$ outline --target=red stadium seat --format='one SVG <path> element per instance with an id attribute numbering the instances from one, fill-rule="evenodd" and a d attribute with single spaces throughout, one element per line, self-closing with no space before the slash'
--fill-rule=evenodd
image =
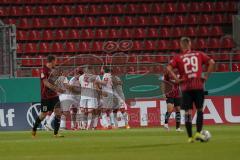
<path id="1" fill-rule="evenodd" d="M 208 47 L 204 39 L 200 38 L 199 38 L 193 41 L 193 48 L 196 49 L 206 49 Z"/>
<path id="2" fill-rule="evenodd" d="M 73 7 L 67 5 L 63 5 L 61 10 L 60 14 L 69 15 L 74 15 L 74 12 Z"/>
<path id="3" fill-rule="evenodd" d="M 149 24 L 151 25 L 155 25 L 159 26 L 161 24 L 161 20 L 160 16 L 151 16 L 149 19 Z"/>
<path id="4" fill-rule="evenodd" d="M 142 38 L 146 37 L 146 32 L 144 28 L 138 28 L 134 29 L 135 34 L 134 32 L 134 37 L 138 38 Z"/>
<path id="5" fill-rule="evenodd" d="M 171 32 L 173 32 L 170 34 L 174 37 L 180 37 L 184 35 L 184 30 L 182 29 L 185 29 L 180 27 L 177 27 L 173 28 Z"/>
<path id="6" fill-rule="evenodd" d="M 25 47 L 25 53 L 38 53 L 37 46 L 37 44 L 35 43 L 27 43 Z"/>
<path id="7" fill-rule="evenodd" d="M 136 55 L 135 54 L 131 54 L 128 58 L 128 63 L 137 63 L 138 61 L 138 59 Z"/>
<path id="8" fill-rule="evenodd" d="M 146 40 L 145 43 L 145 50 L 155 50 L 156 48 L 156 41 Z"/>
<path id="9" fill-rule="evenodd" d="M 163 8 L 164 13 L 175 13 L 176 11 L 176 7 L 174 3 L 165 3 L 165 4 Z"/>
<path id="10" fill-rule="evenodd" d="M 63 40 L 67 38 L 66 33 L 66 31 L 64 30 L 56 30 L 55 35 L 55 39 L 58 40 Z"/>
<path id="11" fill-rule="evenodd" d="M 187 12 L 187 3 L 180 3 L 182 2 L 178 3 L 178 5 L 176 7 L 176 12 L 180 13 L 184 13 Z"/>
<path id="12" fill-rule="evenodd" d="M 24 52 L 24 44 L 21 43 L 17 43 L 17 54 L 25 53 Z"/>
<path id="13" fill-rule="evenodd" d="M 160 37 L 166 37 L 167 38 L 172 36 L 171 33 L 170 28 L 161 28 L 160 31 Z"/>
<path id="14" fill-rule="evenodd" d="M 209 36 L 208 29 L 206 26 L 200 26 L 197 31 L 197 36 L 202 37 L 206 37 L 204 36 L 208 37 Z"/>
<path id="15" fill-rule="evenodd" d="M 221 48 L 233 48 L 234 47 L 234 43 L 232 38 L 230 37 L 224 37 L 221 41 Z"/>
<path id="16" fill-rule="evenodd" d="M 174 25 L 174 21 L 173 17 L 169 16 L 163 16 L 162 19 L 162 24 L 165 25 Z"/>
<path id="17" fill-rule="evenodd" d="M 157 41 L 157 49 L 160 50 L 164 50 L 168 49 L 166 41 L 162 40 L 158 40 L 160 41 Z"/>
<path id="18" fill-rule="evenodd" d="M 16 36 L 17 40 L 27 40 L 27 32 L 23 30 L 17 30 Z"/>
<path id="19" fill-rule="evenodd" d="M 13 6 L 9 8 L 9 15 L 12 16 L 21 16 L 22 14 L 22 9 L 18 6 Z"/>
<path id="20" fill-rule="evenodd" d="M 223 31 L 221 27 L 219 26 L 214 26 L 211 28 L 209 28 L 209 33 L 208 31 L 209 35 L 214 36 L 222 36 L 223 35 Z"/>
<path id="21" fill-rule="evenodd" d="M 233 12 L 237 11 L 237 2 L 235 1 L 225 1 L 225 5 L 228 12 Z"/>
<path id="22" fill-rule="evenodd" d="M 73 42 L 66 42 L 65 52 L 76 52 L 77 51 L 76 46 L 77 45 Z"/>
<path id="23" fill-rule="evenodd" d="M 60 17 L 62 18 L 58 18 L 55 23 L 56 23 L 56 26 L 59 27 L 65 27 L 63 28 L 70 27 L 71 26 L 70 19 L 65 17 Z"/>
<path id="24" fill-rule="evenodd" d="M 94 15 L 98 14 L 98 9 L 97 5 L 93 4 L 85 6 L 88 7 L 86 9 L 87 13 L 85 14 L 90 14 Z"/>
<path id="25" fill-rule="evenodd" d="M 154 72 L 157 73 L 163 73 L 164 69 L 165 68 L 161 65 L 156 66 L 154 68 Z"/>
<path id="26" fill-rule="evenodd" d="M 60 10 L 59 6 L 53 5 L 52 5 L 48 6 L 48 8 L 44 11 L 48 14 L 46 15 L 60 15 L 61 14 L 61 10 Z"/>
<path id="27" fill-rule="evenodd" d="M 108 32 L 109 32 L 108 37 L 109 38 L 119 38 L 120 37 L 120 33 L 118 29 L 111 28 Z"/>
<path id="28" fill-rule="evenodd" d="M 35 7 L 34 14 L 35 15 L 46 15 L 47 13 L 45 11 L 43 6 L 36 5 L 38 6 Z"/>
<path id="29" fill-rule="evenodd" d="M 70 29 L 72 30 L 69 30 L 68 34 L 67 39 L 79 39 L 80 37 L 79 31 L 74 29 Z"/>
<path id="30" fill-rule="evenodd" d="M 40 43 L 39 48 L 39 52 L 42 53 L 46 53 L 50 52 L 50 44 L 48 43 Z"/>
<path id="31" fill-rule="evenodd" d="M 184 31 L 184 36 L 193 37 L 195 37 L 197 35 L 196 32 L 196 28 L 194 27 L 186 27 Z"/>
<path id="32" fill-rule="evenodd" d="M 137 8 L 138 12 L 139 13 L 144 13 L 149 14 L 147 13 L 151 12 L 151 4 L 142 3 L 137 6 L 138 10 Z"/>
<path id="33" fill-rule="evenodd" d="M 41 70 L 37 68 L 38 69 L 33 68 L 35 69 L 32 69 L 32 77 L 40 77 L 41 71 Z"/>
<path id="34" fill-rule="evenodd" d="M 148 32 L 147 36 L 150 37 L 159 37 L 158 31 L 157 28 L 148 28 Z"/>
<path id="35" fill-rule="evenodd" d="M 240 61 L 240 53 L 237 52 L 234 56 L 233 54 L 233 60 L 238 61 Z"/>
<path id="36" fill-rule="evenodd" d="M 108 17 L 99 17 L 98 20 L 97 25 L 100 26 L 107 26 L 108 24 Z"/>
<path id="37" fill-rule="evenodd" d="M 208 44 L 208 48 L 218 49 L 221 48 L 219 39 L 215 38 L 211 38 L 210 40 L 209 38 Z"/>
<path id="38" fill-rule="evenodd" d="M 84 26 L 84 22 L 85 23 L 83 19 L 84 18 L 77 17 L 73 17 L 75 18 L 71 19 L 71 23 L 70 21 L 71 26 L 78 27 Z"/>
<path id="39" fill-rule="evenodd" d="M 33 63 L 29 61 L 33 61 L 29 59 L 31 58 L 28 56 L 22 56 L 21 59 L 22 57 L 21 64 L 23 66 L 31 66 L 32 64 Z"/>
<path id="40" fill-rule="evenodd" d="M 224 19 L 222 14 L 217 14 L 213 15 L 213 21 L 210 23 L 218 24 L 222 24 L 223 23 L 223 19 Z"/>
<path id="41" fill-rule="evenodd" d="M 211 24 L 213 20 L 213 19 L 212 15 L 206 14 L 202 14 L 204 15 L 200 15 L 198 18 L 198 23 L 201 24 Z"/>
<path id="42" fill-rule="evenodd" d="M 174 17 L 174 24 L 177 25 L 182 25 L 186 23 L 186 19 L 185 16 L 179 15 L 178 15 Z"/>
<path id="43" fill-rule="evenodd" d="M 121 30 L 120 36 L 121 34 L 121 38 L 132 38 L 133 36 L 133 30 L 132 29 L 124 28 Z"/>
<path id="44" fill-rule="evenodd" d="M 52 30 L 44 30 L 42 34 L 42 39 L 45 40 L 54 40 L 55 39 L 53 35 Z"/>
<path id="45" fill-rule="evenodd" d="M 149 21 L 148 17 L 144 16 L 138 16 L 136 20 L 135 24 L 140 25 L 146 26 L 144 25 L 149 25 Z"/>
<path id="46" fill-rule="evenodd" d="M 40 18 L 42 19 L 38 18 L 33 18 L 32 25 L 33 28 L 42 28 L 46 26 L 44 25 L 45 23 L 44 19 Z"/>
<path id="47" fill-rule="evenodd" d="M 132 3 L 128 4 L 125 6 L 125 10 L 124 13 L 131 14 L 137 13 L 137 9 L 135 5 L 136 4 L 130 4 Z"/>
<path id="48" fill-rule="evenodd" d="M 188 11 L 193 12 L 200 12 L 200 6 L 198 2 L 190 2 L 188 9 Z"/>
<path id="49" fill-rule="evenodd" d="M 136 25 L 135 23 L 134 25 L 134 21 L 133 17 L 129 16 L 125 16 L 123 20 L 123 25 L 127 26 Z"/>
<path id="50" fill-rule="evenodd" d="M 29 31 L 28 40 L 40 40 L 41 38 L 41 32 L 37 30 L 31 30 Z"/>
<path id="51" fill-rule="evenodd" d="M 120 17 L 116 16 L 114 16 L 110 18 L 109 25 L 112 26 L 118 26 L 122 25 L 122 23 Z"/>
<path id="52" fill-rule="evenodd" d="M 103 51 L 103 42 L 99 41 L 94 41 L 93 44 L 92 50 L 96 52 Z"/>
<path id="53" fill-rule="evenodd" d="M 79 45 L 79 51 L 82 52 L 89 52 L 91 50 L 90 43 L 91 42 L 80 42 Z"/>
<path id="54" fill-rule="evenodd" d="M 59 27 L 57 26 L 56 25 L 56 19 L 54 18 L 49 18 L 45 19 L 45 26 L 46 28 L 50 28 Z"/>
<path id="55" fill-rule="evenodd" d="M 151 11 L 153 13 L 162 13 L 163 12 L 162 8 L 161 3 L 157 3 L 153 5 Z"/>
<path id="56" fill-rule="evenodd" d="M 152 62 L 152 57 L 150 55 L 146 54 L 144 55 L 143 55 L 139 58 L 140 60 L 140 62 L 144 63 L 148 63 Z"/>
<path id="57" fill-rule="evenodd" d="M 97 29 L 95 32 L 95 38 L 98 39 L 103 39 L 107 37 L 107 30 L 101 29 Z"/>
<path id="58" fill-rule="evenodd" d="M 161 63 L 163 63 L 167 62 L 168 58 L 167 60 L 167 56 L 156 55 L 155 58 L 154 62 Z"/>
<path id="59" fill-rule="evenodd" d="M 21 28 L 22 29 L 32 28 L 31 27 L 31 23 L 30 19 L 24 18 L 23 18 L 19 20 L 19 23 L 17 27 Z"/>
<path id="60" fill-rule="evenodd" d="M 216 3 L 215 1 L 214 11 L 218 12 L 222 12 L 225 11 L 225 6 L 224 2 L 218 1 Z"/>
<path id="61" fill-rule="evenodd" d="M 60 53 L 64 52 L 64 50 L 63 43 L 58 42 L 54 42 L 52 45 L 52 47 L 51 52 L 56 53 Z"/>
<path id="62" fill-rule="evenodd" d="M 105 5 L 101 5 L 99 9 L 99 13 L 102 14 L 110 14 L 111 10 L 109 5 L 107 4 L 103 4 Z"/>
<path id="63" fill-rule="evenodd" d="M 179 50 L 180 49 L 179 40 L 172 40 L 171 42 L 170 40 L 169 48 L 172 50 Z"/>
<path id="64" fill-rule="evenodd" d="M 33 10 L 33 8 L 29 6 L 24 6 L 22 9 L 22 15 L 30 16 L 31 15 L 34 13 Z"/>
<path id="65" fill-rule="evenodd" d="M 133 48 L 131 49 L 136 50 L 142 50 L 143 49 L 143 45 L 142 41 L 133 41 Z"/>
<path id="66" fill-rule="evenodd" d="M 96 26 L 96 21 L 94 17 L 86 17 L 85 20 L 85 25 L 88 26 Z"/>
<path id="67" fill-rule="evenodd" d="M 197 19 L 197 16 L 193 14 L 191 14 L 187 16 L 186 19 L 186 23 L 189 24 L 198 24 L 199 23 Z"/>
<path id="68" fill-rule="evenodd" d="M 75 9 L 75 11 L 74 15 L 82 15 L 87 14 L 85 12 L 85 8 L 84 10 L 85 6 L 83 5 L 77 5 Z"/>
<path id="69" fill-rule="evenodd" d="M 212 12 L 212 11 L 214 8 L 214 3 L 210 2 L 201 2 L 200 6 L 199 10 L 200 8 L 200 12 Z"/>
<path id="70" fill-rule="evenodd" d="M 83 29 L 81 33 L 81 36 L 79 36 L 83 39 L 90 39 L 94 38 L 94 33 L 92 29 Z"/>
<path id="71" fill-rule="evenodd" d="M 113 4 L 111 9 L 111 13 L 116 14 L 123 14 L 124 5 L 122 4 Z"/>
<path id="72" fill-rule="evenodd" d="M 232 66 L 232 71 L 235 72 L 240 72 L 240 63 L 233 63 Z"/>
<path id="73" fill-rule="evenodd" d="M 43 56 L 39 55 L 35 56 L 36 59 L 34 61 L 34 66 L 43 66 L 45 64 L 43 60 Z"/>
<path id="74" fill-rule="evenodd" d="M 218 64 L 218 66 L 217 71 L 220 72 L 229 72 L 229 64 L 228 64 L 220 63 L 222 64 Z"/>

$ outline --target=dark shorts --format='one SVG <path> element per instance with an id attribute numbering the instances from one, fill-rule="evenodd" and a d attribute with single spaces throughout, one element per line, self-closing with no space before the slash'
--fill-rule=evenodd
<path id="1" fill-rule="evenodd" d="M 200 109 L 203 108 L 204 98 L 204 90 L 191 90 L 189 91 L 183 91 L 182 94 L 182 102 L 181 109 L 186 110 L 192 109 L 193 108 L 193 104 L 195 104 L 196 109 Z"/>
<path id="2" fill-rule="evenodd" d="M 174 107 L 180 106 L 181 104 L 181 98 L 170 98 L 168 97 L 166 101 L 167 104 L 169 104 L 169 103 L 174 105 Z"/>
<path id="3" fill-rule="evenodd" d="M 41 102 L 41 112 L 45 112 L 52 111 L 52 113 L 55 107 L 60 107 L 60 104 L 59 97 L 53 97 L 55 98 L 47 99 L 42 99 Z"/>

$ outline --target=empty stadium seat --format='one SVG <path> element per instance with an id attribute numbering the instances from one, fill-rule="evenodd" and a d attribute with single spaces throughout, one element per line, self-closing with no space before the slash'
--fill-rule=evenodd
<path id="1" fill-rule="evenodd" d="M 24 52 L 24 46 L 25 48 L 24 44 L 20 43 L 17 43 L 17 54 L 25 53 Z"/>
<path id="2" fill-rule="evenodd" d="M 229 70 L 229 64 L 221 63 L 219 65 L 218 63 L 217 71 L 220 72 L 228 72 Z"/>
<path id="3" fill-rule="evenodd" d="M 45 40 L 54 40 L 54 38 L 52 30 L 44 30 L 42 34 L 42 39 Z"/>
<path id="4" fill-rule="evenodd" d="M 155 50 L 156 48 L 156 42 L 155 41 L 147 40 L 145 42 L 145 50 Z"/>
<path id="5" fill-rule="evenodd" d="M 79 39 L 80 37 L 79 31 L 75 29 L 71 29 L 71 31 L 70 29 L 66 38 L 69 39 Z"/>
<path id="6" fill-rule="evenodd" d="M 119 38 L 120 37 L 120 33 L 118 29 L 110 28 L 112 29 L 108 30 L 108 38 Z"/>
<path id="7" fill-rule="evenodd" d="M 28 35 L 27 38 L 29 40 L 40 40 L 41 38 L 41 32 L 37 30 L 30 30 Z"/>
<path id="8" fill-rule="evenodd" d="M 37 44 L 38 43 L 27 43 L 25 47 L 25 53 L 38 53 Z"/>
<path id="9" fill-rule="evenodd" d="M 153 37 L 151 38 L 155 37 L 159 37 L 158 30 L 157 28 L 148 28 L 148 32 L 147 37 Z"/>
<path id="10" fill-rule="evenodd" d="M 224 37 L 221 41 L 221 47 L 224 48 L 233 48 L 234 47 L 234 43 L 232 38 L 230 37 Z"/>
<path id="11" fill-rule="evenodd" d="M 240 72 L 240 63 L 233 63 L 232 66 L 232 71 L 235 72 Z"/>
<path id="12" fill-rule="evenodd" d="M 55 53 L 59 53 L 64 52 L 64 50 L 63 43 L 58 42 L 54 42 L 53 44 L 52 42 L 51 52 Z"/>
<path id="13" fill-rule="evenodd" d="M 32 77 L 40 77 L 41 70 L 39 68 L 36 68 L 32 69 Z"/>
<path id="14" fill-rule="evenodd" d="M 138 38 L 142 38 L 146 37 L 146 30 L 143 28 L 138 28 L 134 29 L 134 37 Z"/>
<path id="15" fill-rule="evenodd" d="M 40 43 L 39 48 L 39 52 L 42 53 L 49 53 L 50 51 L 50 44 L 48 43 Z"/>
<path id="16" fill-rule="evenodd" d="M 16 36 L 17 40 L 27 40 L 28 39 L 27 36 L 27 32 L 22 30 L 19 30 L 16 32 Z"/>
<path id="17" fill-rule="evenodd" d="M 66 31 L 64 30 L 56 30 L 55 34 L 55 38 L 53 39 L 58 40 L 62 40 L 67 39 Z"/>
<path id="18" fill-rule="evenodd" d="M 79 45 L 79 52 L 87 52 L 91 51 L 90 43 L 88 42 L 80 42 Z"/>
<path id="19" fill-rule="evenodd" d="M 94 33 L 92 29 L 84 29 L 81 31 L 81 35 L 80 38 L 83 39 L 90 39 L 94 38 Z"/>
<path id="20" fill-rule="evenodd" d="M 65 51 L 66 52 L 76 52 L 77 51 L 76 46 L 77 45 L 73 42 L 66 42 Z"/>
<path id="21" fill-rule="evenodd" d="M 95 38 L 98 39 L 103 39 L 107 37 L 107 30 L 101 29 L 97 29 L 95 32 Z"/>

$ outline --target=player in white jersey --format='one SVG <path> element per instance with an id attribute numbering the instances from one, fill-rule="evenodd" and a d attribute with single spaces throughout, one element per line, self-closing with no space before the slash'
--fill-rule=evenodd
<path id="1" fill-rule="evenodd" d="M 102 108 L 102 123 L 104 128 L 108 128 L 111 125 L 112 128 L 115 128 L 114 116 L 113 111 L 113 86 L 112 79 L 111 70 L 107 68 L 105 68 L 104 71 L 104 73 L 102 81 L 102 103 L 103 101 Z M 108 117 L 107 113 L 109 113 L 110 121 L 111 124 L 110 125 L 108 121 Z"/>
<path id="2" fill-rule="evenodd" d="M 75 74 L 69 81 L 69 85 L 70 85 L 76 88 L 76 91 L 78 88 L 78 92 L 74 92 L 70 95 L 74 102 L 71 107 L 70 111 L 71 117 L 71 127 L 73 130 L 77 130 L 78 128 L 82 128 L 82 120 L 83 116 L 80 109 L 79 105 L 81 97 L 80 87 L 79 78 L 83 73 L 81 70 L 77 70 Z"/>
<path id="3" fill-rule="evenodd" d="M 97 109 L 97 100 L 96 85 L 96 81 L 100 81 L 100 77 L 93 74 L 93 68 L 90 66 L 88 66 L 84 68 L 84 74 L 79 77 L 79 80 L 81 88 L 81 94 L 80 107 L 85 109 L 85 115 L 87 115 L 87 130 L 91 128 L 92 121 L 93 117 L 94 110 Z"/>
<path id="4" fill-rule="evenodd" d="M 122 113 L 123 119 L 125 123 L 125 126 L 128 130 L 130 127 L 128 123 L 128 115 L 126 111 L 127 109 L 127 104 L 125 102 L 125 97 L 123 92 L 122 83 L 123 85 L 121 78 L 114 74 L 112 75 L 113 89 L 113 96 L 114 94 L 113 106 L 114 120 L 116 128 L 118 124 L 117 118 L 118 120 L 117 113 L 120 111 Z"/>

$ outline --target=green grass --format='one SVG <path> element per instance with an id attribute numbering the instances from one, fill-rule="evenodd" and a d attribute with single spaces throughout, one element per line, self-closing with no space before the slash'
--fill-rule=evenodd
<path id="1" fill-rule="evenodd" d="M 210 142 L 204 143 L 196 142 L 192 144 L 188 144 L 187 141 L 186 133 L 177 133 L 173 130 L 169 132 L 164 131 L 162 128 L 155 128 L 133 129 L 127 130 L 123 129 L 107 131 L 65 131 L 63 134 L 67 137 L 63 138 L 53 138 L 51 132 L 38 132 L 37 138 L 32 139 L 29 132 L 0 132 L 0 160 L 41 160 L 74 160 L 72 159 L 81 160 L 133 160 L 150 160 L 154 159 L 167 160 L 191 160 L 225 160 L 238 159 L 240 148 L 240 126 L 208 126 L 204 128 L 211 132 L 213 137 Z"/>

